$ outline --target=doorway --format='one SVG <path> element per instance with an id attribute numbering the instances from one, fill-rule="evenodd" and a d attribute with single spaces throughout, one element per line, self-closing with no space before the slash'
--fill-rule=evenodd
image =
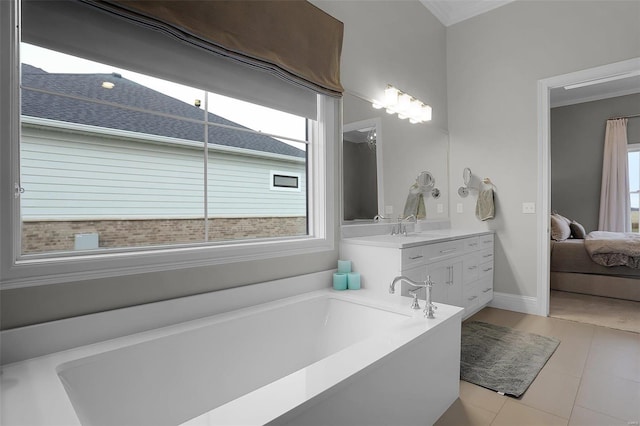
<path id="1" fill-rule="evenodd" d="M 550 98 L 551 90 L 573 85 L 595 85 L 601 82 L 624 78 L 638 72 L 640 68 L 640 57 L 628 60 L 543 79 L 538 81 L 538 170 L 540 178 L 538 185 L 538 203 L 540 214 L 538 218 L 538 239 L 537 243 L 538 255 L 537 265 L 538 269 L 537 295 L 538 307 L 538 315 L 549 316 L 550 294 L 550 280 L 549 219 L 551 211 L 551 185 L 550 126 L 550 113 L 551 105 Z"/>

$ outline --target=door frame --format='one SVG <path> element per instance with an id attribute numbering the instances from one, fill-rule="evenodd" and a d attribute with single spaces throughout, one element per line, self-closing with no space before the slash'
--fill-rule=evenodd
<path id="1" fill-rule="evenodd" d="M 550 280 L 550 249 L 549 220 L 551 205 L 551 189 L 550 184 L 551 168 L 550 145 L 550 89 L 605 78 L 639 70 L 640 66 L 640 57 L 627 60 L 538 80 L 538 190 L 537 203 L 539 207 L 537 230 L 537 267 L 538 271 L 537 290 L 537 311 L 540 316 L 549 316 Z"/>

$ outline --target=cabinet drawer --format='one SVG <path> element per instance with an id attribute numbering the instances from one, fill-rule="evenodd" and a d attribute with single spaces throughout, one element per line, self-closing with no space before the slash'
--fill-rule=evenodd
<path id="1" fill-rule="evenodd" d="M 494 266 L 492 261 L 488 262 L 487 262 L 479 264 L 478 267 L 479 271 L 478 272 L 480 281 L 481 280 L 493 280 L 493 274 Z"/>
<path id="2" fill-rule="evenodd" d="M 479 275 L 479 256 L 475 255 L 468 255 L 463 258 L 463 283 L 466 284 L 477 280 Z"/>
<path id="3" fill-rule="evenodd" d="M 471 252 L 480 249 L 480 238 L 478 237 L 471 237 L 473 238 L 468 238 L 463 240 L 465 253 L 466 252 Z"/>
<path id="4" fill-rule="evenodd" d="M 479 289 L 478 285 L 481 283 L 477 282 L 465 287 L 463 291 L 463 306 L 467 309 L 472 309 L 476 307 L 479 303 L 480 299 Z"/>
<path id="5" fill-rule="evenodd" d="M 489 248 L 493 249 L 494 243 L 494 235 L 492 234 L 488 234 L 490 235 L 486 235 L 479 237 L 479 248 L 483 249 L 487 249 Z"/>
<path id="6" fill-rule="evenodd" d="M 431 262 L 452 257 L 458 256 L 463 253 L 463 249 L 464 245 L 462 240 L 456 240 L 452 241 L 427 245 L 423 246 L 423 255 L 425 259 L 425 262 Z"/>
<path id="7" fill-rule="evenodd" d="M 477 283 L 478 287 L 478 303 L 483 304 L 490 302 L 493 298 L 493 282 L 490 280 L 482 280 Z"/>
<path id="8" fill-rule="evenodd" d="M 423 252 L 425 246 L 417 246 L 419 247 L 414 247 L 402 249 L 401 258 L 402 265 L 402 269 L 413 267 L 421 265 L 425 263 L 425 257 Z"/>
<path id="9" fill-rule="evenodd" d="M 480 263 L 481 262 L 482 263 L 490 261 L 493 261 L 494 256 L 493 251 L 493 249 L 486 249 L 479 252 Z"/>

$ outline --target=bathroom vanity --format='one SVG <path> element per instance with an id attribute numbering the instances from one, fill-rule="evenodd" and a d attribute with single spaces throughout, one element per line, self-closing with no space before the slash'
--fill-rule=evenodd
<path id="1" fill-rule="evenodd" d="M 494 238 L 493 231 L 464 231 L 449 229 L 411 233 L 404 235 L 377 235 L 348 238 L 343 238 L 340 245 L 340 258 L 352 260 L 354 270 L 362 273 L 362 287 L 388 294 L 389 285 L 396 276 L 403 275 L 415 281 L 425 281 L 428 275 L 434 283 L 432 293 L 433 301 L 461 307 L 465 309 L 464 318 L 469 317 L 488 304 L 493 298 Z M 409 289 L 402 285 L 402 290 L 395 293 L 407 297 Z M 421 290 L 420 298 L 425 299 L 424 290 Z"/>

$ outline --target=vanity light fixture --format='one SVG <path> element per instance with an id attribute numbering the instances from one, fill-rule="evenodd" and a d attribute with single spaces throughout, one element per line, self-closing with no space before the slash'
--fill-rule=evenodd
<path id="1" fill-rule="evenodd" d="M 386 112 L 390 114 L 397 114 L 399 119 L 408 119 L 413 124 L 432 120 L 432 108 L 416 98 L 406 93 L 399 90 L 391 85 L 388 85 L 384 92 L 383 101 L 374 101 L 372 105 L 377 109 L 385 108 Z"/>

